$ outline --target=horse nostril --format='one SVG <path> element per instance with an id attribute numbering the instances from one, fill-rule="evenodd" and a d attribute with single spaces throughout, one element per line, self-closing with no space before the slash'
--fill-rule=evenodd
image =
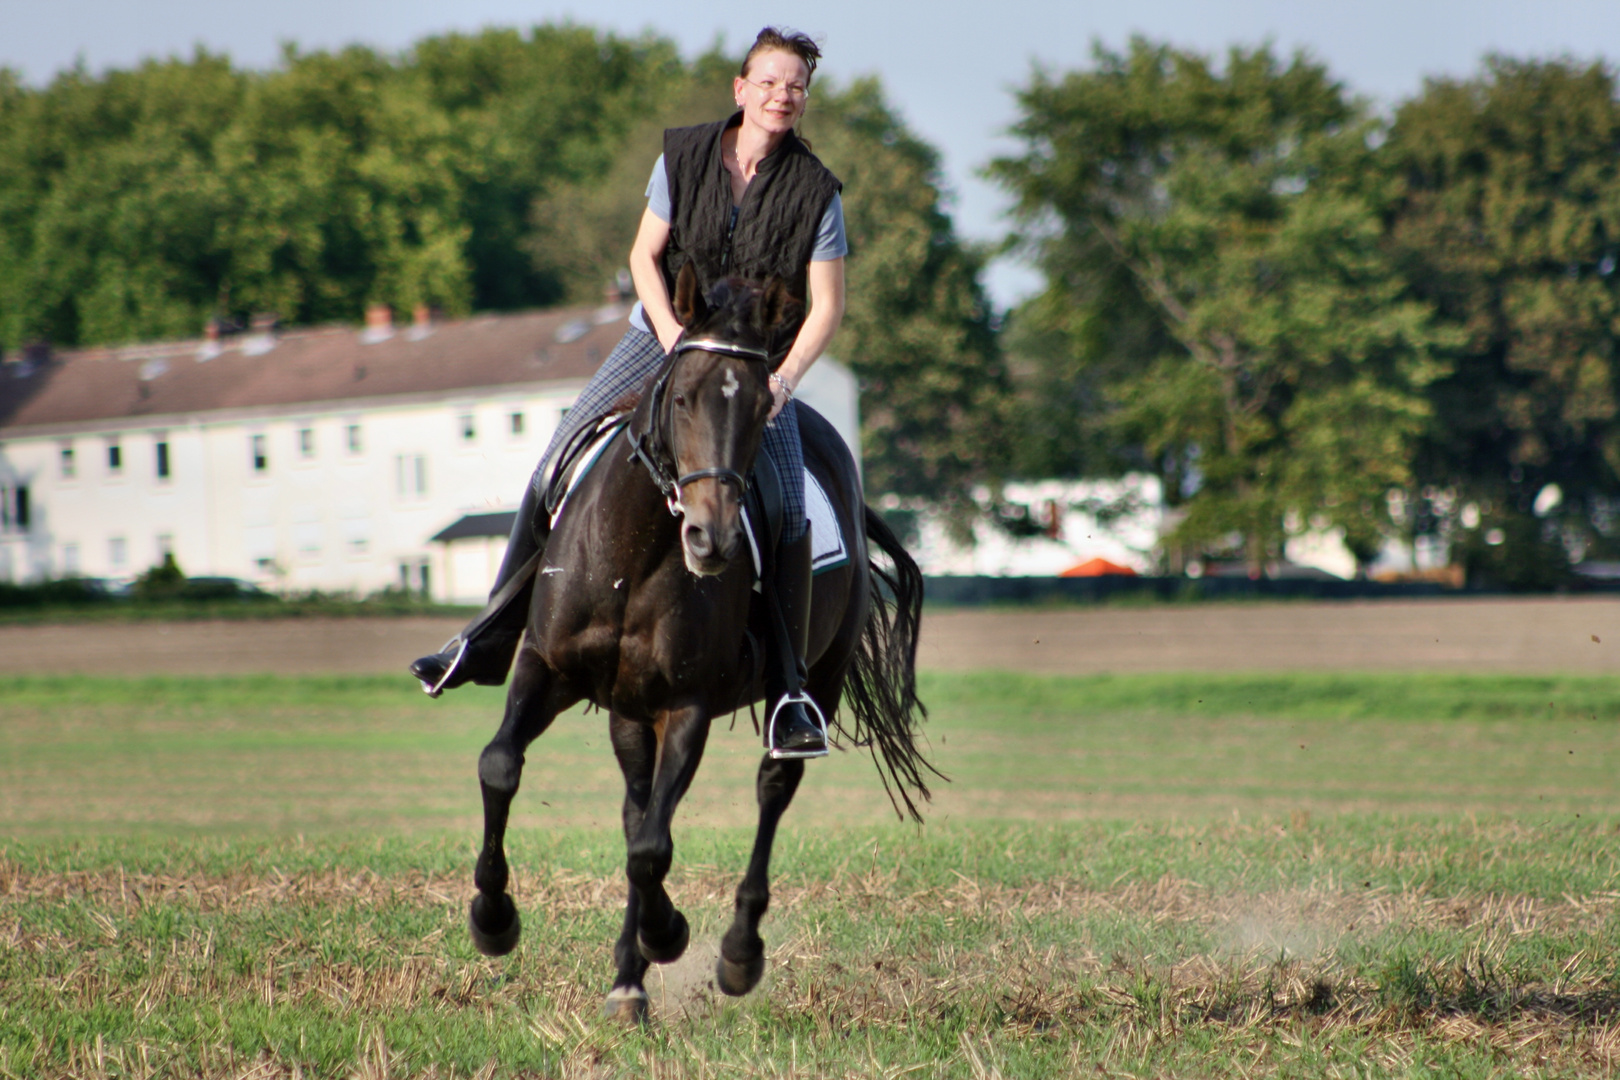
<path id="1" fill-rule="evenodd" d="M 695 524 L 688 524 L 685 530 L 685 543 L 688 551 L 694 556 L 700 558 L 707 557 L 712 549 L 712 544 L 707 530 Z"/>

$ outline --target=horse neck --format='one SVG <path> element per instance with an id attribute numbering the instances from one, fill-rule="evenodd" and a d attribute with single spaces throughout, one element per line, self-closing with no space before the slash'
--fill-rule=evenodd
<path id="1" fill-rule="evenodd" d="M 679 557 L 681 519 L 671 514 L 665 499 L 645 466 L 627 452 L 614 451 L 608 455 L 601 473 L 601 481 L 590 501 L 596 504 L 590 512 L 604 521 L 611 521 L 614 537 L 634 537 L 634 543 L 608 543 L 604 555 L 612 565 L 615 574 L 633 581 L 649 574 L 673 552 Z M 632 431 L 639 429 L 642 409 L 638 408 L 631 424 Z"/>

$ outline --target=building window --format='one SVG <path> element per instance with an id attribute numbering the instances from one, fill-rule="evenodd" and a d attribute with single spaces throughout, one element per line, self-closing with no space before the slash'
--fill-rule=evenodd
<path id="1" fill-rule="evenodd" d="M 169 445 L 166 439 L 155 443 L 155 465 L 156 477 L 160 480 L 166 480 L 170 478 L 171 474 L 170 464 Z"/>
<path id="2" fill-rule="evenodd" d="M 63 570 L 65 575 L 72 576 L 78 573 L 80 568 L 79 555 L 79 545 L 75 543 L 64 543 L 62 551 Z"/>
<path id="3" fill-rule="evenodd" d="M 30 488 L 26 485 L 19 485 L 14 491 L 15 507 L 14 520 L 18 531 L 28 531 L 31 522 Z"/>
<path id="4" fill-rule="evenodd" d="M 164 533 L 157 535 L 155 543 L 158 556 L 158 563 L 162 564 L 174 554 L 174 542 L 172 534 Z"/>
<path id="5" fill-rule="evenodd" d="M 121 475 L 122 465 L 121 445 L 117 440 L 107 442 L 106 449 L 107 472 L 111 476 Z"/>
<path id="6" fill-rule="evenodd" d="M 72 444 L 63 444 L 59 451 L 59 465 L 61 479 L 70 480 L 76 478 L 76 466 L 75 451 Z"/>
<path id="7" fill-rule="evenodd" d="M 427 473 L 427 460 L 425 455 L 414 455 L 403 454 L 395 456 L 396 470 L 396 490 L 400 497 L 425 496 L 428 490 Z"/>
<path id="8" fill-rule="evenodd" d="M 120 535 L 109 538 L 108 547 L 108 558 L 111 568 L 115 571 L 121 571 L 126 567 L 128 555 L 126 539 Z"/>
<path id="9" fill-rule="evenodd" d="M 264 473 L 268 471 L 267 438 L 262 434 L 255 434 L 250 437 L 250 453 L 252 468 L 255 473 Z"/>
<path id="10" fill-rule="evenodd" d="M 520 437 L 524 435 L 525 431 L 525 414 L 520 411 L 514 411 L 509 415 L 510 433 L 513 437 Z"/>
<path id="11" fill-rule="evenodd" d="M 362 445 L 361 428 L 359 424 L 349 424 L 346 428 L 346 445 L 348 453 L 352 455 L 358 455 L 362 453 Z"/>
<path id="12" fill-rule="evenodd" d="M 298 447 L 301 458 L 306 459 L 313 459 L 315 455 L 315 437 L 313 429 L 309 427 L 299 428 L 298 435 Z"/>
<path id="13" fill-rule="evenodd" d="M 465 441 L 473 441 L 476 437 L 476 429 L 474 417 L 470 414 L 463 414 L 459 419 L 461 438 Z"/>

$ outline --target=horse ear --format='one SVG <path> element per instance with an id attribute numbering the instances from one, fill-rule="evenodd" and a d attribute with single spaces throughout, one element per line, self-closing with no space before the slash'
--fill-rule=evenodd
<path id="1" fill-rule="evenodd" d="M 781 277 L 773 276 L 766 283 L 760 306 L 763 328 L 768 334 L 781 327 L 782 323 L 793 315 L 796 309 L 802 306 L 793 296 L 787 284 Z"/>
<path id="2" fill-rule="evenodd" d="M 699 287 L 698 276 L 693 263 L 689 260 L 682 268 L 677 277 L 673 305 L 676 316 L 683 327 L 691 327 L 708 315 L 708 309 Z"/>

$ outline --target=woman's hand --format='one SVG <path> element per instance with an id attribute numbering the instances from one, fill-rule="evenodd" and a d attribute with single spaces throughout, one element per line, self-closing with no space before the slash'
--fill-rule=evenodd
<path id="1" fill-rule="evenodd" d="M 670 354 L 674 349 L 681 335 L 683 328 L 678 324 L 656 328 L 655 332 L 666 355 Z"/>
<path id="2" fill-rule="evenodd" d="M 787 379 L 778 373 L 774 372 L 769 376 L 768 384 L 773 396 L 773 405 L 768 417 L 768 422 L 775 419 L 788 402 L 792 400 L 794 388 Z"/>

